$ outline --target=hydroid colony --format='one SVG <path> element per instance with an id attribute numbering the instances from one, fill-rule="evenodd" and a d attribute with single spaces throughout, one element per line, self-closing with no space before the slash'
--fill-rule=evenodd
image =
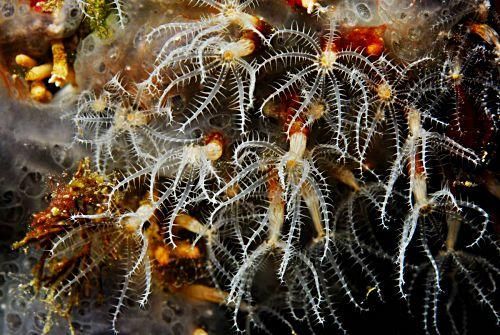
<path id="1" fill-rule="evenodd" d="M 389 303 L 406 302 L 422 333 L 463 333 L 478 325 L 477 313 L 468 314 L 470 309 L 482 309 L 482 318 L 495 327 L 500 321 L 496 288 L 500 274 L 493 202 L 498 200 L 498 181 L 480 177 L 496 169 L 496 127 L 498 120 L 498 42 L 496 13 L 489 1 L 308 1 L 200 0 L 196 1 L 75 1 L 89 32 L 78 31 L 74 80 L 68 75 L 56 77 L 62 83 L 78 83 L 78 89 L 37 93 L 49 84 L 39 77 L 31 81 L 31 97 L 44 103 L 60 95 L 65 115 L 74 125 L 74 142 L 88 146 L 92 157 L 83 161 L 71 181 L 54 189 L 48 209 L 35 215 L 27 236 L 14 246 L 39 245 L 43 251 L 35 273 L 36 284 L 55 313 L 71 309 L 88 288 L 98 290 L 97 283 L 106 279 L 99 269 L 110 266 L 117 293 L 106 293 L 113 299 L 110 326 L 114 332 L 124 331 L 117 325 L 128 300 L 145 307 L 159 286 L 171 293 L 217 304 L 229 311 L 227 321 L 232 332 L 267 333 L 286 332 L 299 333 L 351 332 L 353 314 L 358 318 Z M 73 1 L 39 1 L 35 7 L 55 15 Z M 60 63 L 53 48 L 52 76 Z M 476 196 L 481 187 L 491 190 L 491 195 Z"/>

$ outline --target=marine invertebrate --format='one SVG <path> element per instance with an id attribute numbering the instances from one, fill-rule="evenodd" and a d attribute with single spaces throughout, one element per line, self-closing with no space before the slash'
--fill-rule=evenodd
<path id="1" fill-rule="evenodd" d="M 334 178 L 354 190 L 342 201 L 336 202 L 330 221 L 329 235 L 322 234 L 310 240 L 303 246 L 305 255 L 312 263 L 317 272 L 312 273 L 296 265 L 294 268 L 295 274 L 288 283 L 287 299 L 293 318 L 307 324 L 313 333 L 318 319 L 318 310 L 325 325 L 332 324 L 340 331 L 344 333 L 349 333 L 344 319 L 345 307 L 341 309 L 339 305 L 352 307 L 356 310 L 365 312 L 369 309 L 367 300 L 370 295 L 376 295 L 380 301 L 384 301 L 382 286 L 382 281 L 375 268 L 371 264 L 371 259 L 393 262 L 393 257 L 381 245 L 370 218 L 377 215 L 379 210 L 380 199 L 384 189 L 378 182 L 364 185 L 357 179 L 351 171 L 342 167 L 337 167 Z M 316 160 L 326 171 L 325 162 L 336 156 L 340 156 L 339 151 L 326 145 L 320 145 L 314 148 Z M 302 292 L 311 292 L 315 283 L 319 283 L 323 295 L 319 306 L 313 306 L 311 296 Z M 353 164 L 360 163 L 353 159 Z M 360 291 L 359 287 L 368 288 Z M 352 284 L 356 281 L 360 286 Z"/>
<path id="2" fill-rule="evenodd" d="M 335 21 L 331 21 L 326 36 L 321 37 L 313 33 L 301 29 L 295 26 L 289 29 L 280 29 L 270 36 L 271 42 L 279 38 L 284 40 L 285 47 L 269 55 L 259 66 L 259 71 L 268 70 L 274 67 L 284 66 L 286 68 L 293 66 L 293 70 L 283 82 L 276 85 L 276 89 L 264 100 L 260 112 L 264 115 L 263 109 L 266 104 L 287 94 L 294 93 L 299 95 L 300 99 L 288 125 L 287 133 L 290 133 L 292 127 L 299 117 L 305 117 L 304 127 L 310 125 L 316 118 L 311 114 L 306 116 L 306 110 L 314 104 L 322 104 L 324 111 L 320 116 L 324 116 L 333 131 L 335 144 L 341 147 L 345 147 L 345 139 L 344 132 L 347 103 L 347 95 L 353 96 L 352 100 L 359 101 L 360 109 L 369 110 L 370 93 L 368 87 L 368 81 L 377 81 L 382 85 L 385 81 L 384 75 L 374 62 L 357 51 L 349 49 L 343 50 L 338 50 L 335 45 L 336 35 Z"/>
<path id="3" fill-rule="evenodd" d="M 186 285 L 179 291 L 184 295 L 199 300 L 213 302 L 224 306 L 233 311 L 233 322 L 232 327 L 238 331 L 253 333 L 254 329 L 272 333 L 277 323 L 282 327 L 294 331 L 295 327 L 284 312 L 283 296 L 282 292 L 273 293 L 267 297 L 254 297 L 252 293 L 254 276 L 260 271 L 254 268 L 248 269 L 245 280 L 240 283 L 247 287 L 238 292 L 235 298 L 230 297 L 231 282 L 234 278 L 234 273 L 240 269 L 241 262 L 240 257 L 246 257 L 253 253 L 256 242 L 260 240 L 265 233 L 266 227 L 262 225 L 256 226 L 269 219 L 269 215 L 260 211 L 266 209 L 260 206 L 261 199 L 258 195 L 251 201 L 239 202 L 219 213 L 213 225 L 208 226 L 189 214 L 178 215 L 175 220 L 176 226 L 198 235 L 194 243 L 195 245 L 201 238 L 205 244 L 208 270 L 212 278 L 213 287 L 200 284 Z M 270 262 L 261 258 L 254 260 L 264 267 Z M 237 218 L 235 226 L 228 224 Z M 252 231 L 254 225 L 257 230 Z M 268 257 L 273 257 L 271 252 Z"/>
<path id="4" fill-rule="evenodd" d="M 253 103 L 253 93 L 255 89 L 256 82 L 254 65 L 247 61 L 245 57 L 253 53 L 255 49 L 255 43 L 252 39 L 243 37 L 236 41 L 227 42 L 217 37 L 213 37 L 204 42 L 192 52 L 186 52 L 169 63 L 164 62 L 153 70 L 158 71 L 164 68 L 180 68 L 180 73 L 174 73 L 173 78 L 169 78 L 169 85 L 165 87 L 157 105 L 157 110 L 162 111 L 167 103 L 168 98 L 177 87 L 185 85 L 194 80 L 200 80 L 205 87 L 198 95 L 193 104 L 188 107 L 189 116 L 186 120 L 182 120 L 179 130 L 183 132 L 196 119 L 211 109 L 220 108 L 218 104 L 220 98 L 227 94 L 234 98 L 226 108 L 237 110 L 239 114 L 240 131 L 245 132 L 245 123 L 248 118 L 247 114 Z M 152 80 L 153 73 L 146 81 Z"/>
<path id="5" fill-rule="evenodd" d="M 329 232 L 329 220 L 328 191 L 321 172 L 315 165 L 314 159 L 307 150 L 308 130 L 301 130 L 302 124 L 297 121 L 294 128 L 296 132 L 290 135 L 288 151 L 285 151 L 277 145 L 258 138 L 243 142 L 236 147 L 234 159 L 239 168 L 235 177 L 213 195 L 218 196 L 231 187 L 236 186 L 241 190 L 227 200 L 220 201 L 212 212 L 210 222 L 222 209 L 246 198 L 259 189 L 267 185 L 267 192 L 275 192 L 270 195 L 276 203 L 270 200 L 270 204 L 277 207 L 268 208 L 272 212 L 276 211 L 277 216 L 275 224 L 279 227 L 284 223 L 277 224 L 285 218 L 280 218 L 278 214 L 286 208 L 287 216 L 290 220 L 289 232 L 283 235 L 286 241 L 283 260 L 281 264 L 279 274 L 282 279 L 287 267 L 288 259 L 292 254 L 294 249 L 293 244 L 300 234 L 301 224 L 301 209 L 303 201 L 308 209 L 317 237 L 321 238 Z M 279 228 L 275 228 L 276 240 L 281 234 Z M 279 204 L 278 199 L 284 203 Z"/>
<path id="6" fill-rule="evenodd" d="M 475 152 L 465 147 L 448 137 L 435 132 L 427 131 L 422 124 L 422 119 L 426 118 L 426 113 L 418 110 L 411 106 L 407 106 L 407 123 L 408 135 L 399 153 L 392 163 L 391 169 L 387 180 L 386 191 L 381 207 L 381 214 L 383 225 L 385 221 L 385 210 L 392 195 L 396 181 L 404 172 L 404 164 L 408 165 L 409 187 L 408 203 L 412 209 L 415 203 L 417 206 L 424 206 L 428 203 L 427 192 L 427 177 L 429 169 L 428 162 L 431 156 L 437 154 L 432 150 L 443 150 L 475 165 L 480 164 L 480 158 Z"/>
<path id="7" fill-rule="evenodd" d="M 168 151 L 158 159 L 155 165 L 152 166 L 149 177 L 150 179 L 150 195 L 154 200 L 154 203 L 160 206 L 169 199 L 175 205 L 166 226 L 167 234 L 167 240 L 175 247 L 172 230 L 174 226 L 176 217 L 184 211 L 191 202 L 198 202 L 204 199 L 211 199 L 213 194 L 209 191 L 208 184 L 211 180 L 221 186 L 222 180 L 218 175 L 215 166 L 216 162 L 221 158 L 224 150 L 224 145 L 223 138 L 218 134 L 210 134 L 206 139 L 205 144 L 187 145 L 179 149 Z M 172 180 L 156 185 L 157 178 L 170 175 Z M 122 184 L 134 181 L 125 179 Z M 158 200 L 153 197 L 156 192 L 158 195 Z"/>
<path id="8" fill-rule="evenodd" d="M 294 275 L 288 284 L 289 288 L 287 295 L 288 302 L 294 318 L 301 321 L 307 320 L 312 332 L 316 323 L 332 323 L 339 330 L 344 333 L 349 333 L 343 321 L 340 297 L 345 297 L 346 306 L 353 306 L 356 311 L 367 311 L 366 300 L 372 291 L 383 301 L 382 294 L 381 281 L 374 269 L 370 265 L 369 257 L 373 250 L 354 247 L 352 237 L 332 233 L 330 237 L 331 241 L 325 255 L 325 239 L 314 241 L 307 249 L 306 257 L 312 260 L 312 264 L 316 270 L 314 273 L 302 267 L 295 265 L 294 270 Z M 314 290 L 314 285 L 319 285 L 322 294 L 319 306 L 315 306 L 316 300 L 310 295 Z M 366 283 L 367 291 L 360 291 L 352 284 L 354 276 L 359 281 Z M 349 265 L 343 260 L 348 260 Z M 361 273 L 363 278 L 359 279 Z"/>
<path id="9" fill-rule="evenodd" d="M 71 149 L 85 143 L 96 169 L 85 159 L 70 184 L 60 182 L 48 207 L 34 217 L 32 229 L 18 245 L 42 246 L 35 274 L 43 294 L 69 316 L 87 290 L 104 294 L 112 304 L 110 324 L 115 331 L 122 330 L 124 308 L 132 301 L 151 311 L 127 314 L 137 318 L 146 314 L 150 324 L 160 313 L 167 323 L 173 316 L 156 312 L 173 297 L 179 297 L 183 304 L 214 303 L 206 313 L 197 314 L 188 331 L 203 333 L 253 332 L 262 333 L 364 332 L 413 327 L 400 305 L 405 297 L 411 311 L 419 311 L 423 333 L 461 332 L 467 319 L 455 306 L 458 289 L 468 288 L 485 307 L 484 317 L 498 322 L 496 294 L 498 243 L 494 228 L 496 154 L 495 131 L 498 93 L 497 38 L 494 15 L 486 8 L 461 11 L 459 1 L 441 5 L 415 1 L 277 1 L 263 2 L 238 0 L 148 1 L 79 1 L 88 18 L 76 31 L 48 39 L 37 52 L 29 46 L 7 48 L 5 69 L 1 77 L 9 84 L 11 73 L 27 73 L 40 97 L 54 93 L 54 103 L 43 106 L 52 112 L 58 102 L 76 129 Z M 79 90 L 58 90 L 47 82 L 71 82 L 74 53 Z M 49 2 L 38 15 L 50 22 L 68 2 Z M 443 33 L 431 30 L 441 9 L 453 5 L 452 18 L 439 28 Z M 111 28 L 112 36 L 98 36 L 101 28 Z M 114 22 L 124 8 L 127 13 L 122 22 Z M 22 123 L 24 113 L 9 122 Z M 6 41 L 0 28 L 0 44 Z"/>
<path id="10" fill-rule="evenodd" d="M 152 269 L 156 266 L 168 268 L 173 259 L 194 258 L 201 257 L 198 248 L 185 248 L 183 241 L 179 243 L 180 248 L 173 250 L 164 243 L 155 208 L 147 199 L 143 200 L 126 192 L 113 191 L 113 181 L 106 181 L 104 177 L 91 170 L 89 159 L 85 159 L 68 185 L 61 186 L 55 192 L 49 209 L 35 215 L 31 232 L 21 241 L 15 244 L 16 248 L 32 243 L 36 243 L 45 248 L 43 260 L 37 269 L 36 288 L 47 290 L 47 302 L 58 308 L 71 308 L 77 301 L 86 284 L 93 285 L 92 281 L 101 280 L 100 273 L 105 263 L 121 276 L 118 289 L 117 300 L 112 313 L 112 329 L 118 334 L 117 321 L 126 299 L 134 299 L 142 308 L 146 305 L 152 289 Z M 113 198 L 110 206 L 108 197 Z"/>
<path id="11" fill-rule="evenodd" d="M 417 285 L 418 281 L 425 281 L 422 324 L 426 333 L 433 331 L 440 334 L 440 322 L 445 319 L 439 314 L 443 308 L 452 333 L 460 334 L 465 327 L 467 309 L 462 306 L 462 320 L 453 315 L 452 310 L 458 307 L 454 305 L 464 304 L 464 299 L 459 297 L 459 293 L 465 293 L 460 288 L 471 293 L 476 299 L 472 299 L 493 315 L 498 325 L 499 317 L 493 292 L 500 272 L 495 262 L 478 254 L 478 242 L 482 241 L 483 249 L 489 248 L 498 252 L 498 247 L 485 232 L 489 217 L 483 210 L 468 202 L 452 199 L 463 209 L 458 212 L 444 210 L 436 220 L 428 221 L 431 225 L 423 225 L 418 228 L 420 247 L 425 253 L 427 261 L 415 267 L 412 279 L 407 287 L 410 293 L 409 298 L 413 301 L 418 290 Z M 439 238 L 438 248 L 433 248 L 431 231 L 437 231 Z M 473 240 L 458 236 L 464 235 L 464 231 L 474 235 Z M 439 227 L 443 222 L 447 223 L 443 227 Z"/>
<path id="12" fill-rule="evenodd" d="M 246 114 L 253 102 L 253 93 L 256 83 L 254 66 L 246 59 L 257 49 L 257 44 L 266 41 L 262 32 L 264 23 L 257 17 L 245 11 L 253 5 L 253 1 L 241 2 L 237 0 L 220 2 L 201 0 L 199 4 L 209 6 L 216 10 L 216 14 L 195 22 L 188 22 L 170 23 L 157 27 L 147 35 L 147 39 L 151 41 L 165 35 L 167 36 L 156 56 L 155 67 L 146 79 L 139 86 L 149 89 L 158 90 L 156 82 L 166 82 L 166 86 L 159 89 L 162 93 L 157 106 L 158 110 L 162 110 L 169 96 L 176 89 L 190 83 L 194 80 L 199 80 L 204 88 L 197 96 L 190 108 L 191 116 L 181 124 L 180 130 L 184 131 L 189 124 L 209 109 L 223 94 L 224 85 L 236 102 L 234 107 L 240 114 L 240 129 L 244 132 Z M 229 33 L 231 25 L 237 27 L 238 31 L 234 34 Z M 174 72 L 165 74 L 169 70 Z"/>
<path id="13" fill-rule="evenodd" d="M 169 117 L 163 113 L 159 113 L 149 108 L 148 97 L 140 92 L 134 92 L 135 88 L 123 83 L 119 75 L 115 75 L 103 88 L 101 93 L 97 94 L 93 91 L 85 91 L 80 94 L 75 111 L 69 114 L 76 128 L 75 140 L 80 143 L 92 145 L 94 155 L 94 161 L 97 169 L 104 172 L 113 168 L 113 164 L 136 160 L 138 164 L 126 164 L 128 168 L 136 167 L 140 165 L 151 164 L 166 150 L 165 143 L 193 143 L 198 139 L 176 137 L 173 130 L 167 126 Z"/>
<path id="14" fill-rule="evenodd" d="M 473 151 L 464 147 L 451 139 L 434 132 L 429 132 L 422 128 L 421 112 L 410 107 L 407 116 L 407 120 L 409 131 L 408 137 L 401 150 L 393 162 L 387 183 L 384 198 L 380 207 L 382 224 L 386 225 L 386 207 L 394 189 L 394 185 L 402 172 L 406 160 L 408 169 L 409 187 L 408 203 L 410 212 L 404 221 L 402 235 L 400 243 L 398 260 L 399 268 L 399 288 L 403 296 L 405 254 L 415 232 L 420 218 L 424 218 L 437 207 L 459 207 L 449 190 L 445 189 L 434 192 L 430 197 L 428 193 L 428 173 L 429 169 L 428 162 L 429 156 L 435 154 L 431 149 L 441 147 L 453 154 L 474 164 L 479 164 L 480 159 Z"/>
<path id="15" fill-rule="evenodd" d="M 409 101 L 413 99 L 412 95 L 419 95 L 429 88 L 419 80 L 416 84 L 411 85 L 407 84 L 413 72 L 430 59 L 423 58 L 403 66 L 393 65 L 384 55 L 375 62 L 380 67 L 385 79 L 381 81 L 369 81 L 368 84 L 373 92 L 368 103 L 369 108 L 361 107 L 354 114 L 356 115 L 355 124 L 355 134 L 356 151 L 359 161 L 364 161 L 374 136 L 376 136 L 381 126 L 385 124 L 384 132 L 390 133 L 398 156 L 402 144 L 403 131 L 401 125 L 401 121 L 402 117 L 400 111 L 404 110 Z M 419 90 L 415 90 L 415 86 L 419 86 Z"/>
<path id="16" fill-rule="evenodd" d="M 119 271 L 124 273 L 120 286 L 118 299 L 112 317 L 112 327 L 116 332 L 116 323 L 120 312 L 124 305 L 126 298 L 130 298 L 132 293 L 138 294 L 138 302 L 141 306 L 145 305 L 151 292 L 152 278 L 152 262 L 154 258 L 150 254 L 149 245 L 151 239 L 159 239 L 152 234 L 157 227 L 151 224 L 154 213 L 154 208 L 146 203 L 139 206 L 136 210 L 109 217 L 97 214 L 75 214 L 72 219 L 78 221 L 89 219 L 60 237 L 52 246 L 50 250 L 51 255 L 49 259 L 54 260 L 61 259 L 74 252 L 76 247 L 82 244 L 91 249 L 86 267 L 60 287 L 54 297 L 56 299 L 75 286 L 84 278 L 112 257 L 114 252 L 119 254 L 115 256 Z M 95 220 L 102 221 L 95 225 Z M 135 285 L 137 292 L 132 290 Z M 76 237 L 77 241 L 70 241 Z"/>
<path id="17" fill-rule="evenodd" d="M 458 215 L 465 209 L 477 211 L 482 219 L 478 235 L 471 245 L 477 244 L 483 237 L 486 231 L 488 220 L 488 214 L 475 204 L 464 201 L 457 201 L 449 190 L 445 189 L 434 192 L 431 196 L 427 196 L 422 200 L 417 200 L 416 205 L 404 220 L 402 236 L 400 243 L 399 254 L 397 260 L 399 267 L 399 276 L 398 283 L 401 294 L 405 295 L 403 287 L 405 282 L 404 278 L 405 256 L 407 250 L 417 229 L 417 226 L 427 226 L 435 220 L 438 222 L 440 221 L 433 216 L 445 213 L 450 216 Z M 439 274 L 436 269 L 436 277 L 439 282 Z M 421 229 L 428 229 L 423 227 Z"/>
<path id="18" fill-rule="evenodd" d="M 313 279 L 311 290 L 308 285 L 304 283 L 304 288 L 319 323 L 323 319 L 318 308 L 321 300 L 321 294 L 316 272 L 312 263 L 301 250 L 297 249 L 286 240 L 295 240 L 294 231 L 286 233 L 285 226 L 289 220 L 297 226 L 291 229 L 300 230 L 299 223 L 295 222 L 301 214 L 297 211 L 289 215 L 285 215 L 285 204 L 277 175 L 267 178 L 267 187 L 262 187 L 259 193 L 253 192 L 251 196 L 243 202 L 235 202 L 217 211 L 209 230 L 215 232 L 207 235 L 207 245 L 211 251 L 210 260 L 214 267 L 214 276 L 228 292 L 226 300 L 234 308 L 233 323 L 237 327 L 241 304 L 252 304 L 256 299 L 252 293 L 254 286 L 254 280 L 259 273 L 261 268 L 268 268 L 269 258 L 276 260 L 280 263 L 277 275 L 286 286 L 291 280 L 297 280 L 302 273 L 296 270 L 297 266 L 306 269 L 302 271 L 310 272 Z M 238 222 L 236 226 L 231 226 L 227 224 L 234 221 Z M 250 201 L 253 205 L 244 205 Z M 232 255 L 231 249 L 237 255 Z"/>
<path id="19" fill-rule="evenodd" d="M 122 176 L 111 189 L 106 204 L 106 214 L 113 216 L 113 196 L 136 184 L 143 184 L 147 191 L 146 197 L 154 211 L 162 209 L 166 205 L 173 205 L 172 211 L 165 226 L 166 234 L 165 240 L 175 248 L 173 229 L 176 217 L 184 211 L 190 203 L 196 203 L 202 200 L 213 198 L 207 186 L 210 181 L 215 180 L 219 185 L 223 180 L 217 175 L 215 164 L 221 157 L 224 151 L 224 138 L 216 132 L 207 135 L 204 141 L 197 139 L 193 141 L 180 141 L 186 143 L 182 145 L 173 139 L 173 146 L 160 148 L 153 146 L 154 152 L 149 153 L 143 162 L 145 166 L 129 164 L 125 167 L 133 171 L 128 173 L 124 172 Z"/>
<path id="20" fill-rule="evenodd" d="M 495 131 L 496 125 L 493 117 L 497 112 L 496 100 L 498 100 L 498 88 L 496 84 L 498 73 L 489 63 L 491 59 L 491 51 L 482 45 L 471 46 L 472 49 L 465 54 L 466 45 L 461 45 L 454 51 L 448 55 L 439 74 L 440 78 L 439 89 L 435 91 L 427 101 L 427 105 L 430 111 L 435 111 L 441 105 L 451 106 L 453 113 L 448 118 L 450 134 L 463 144 L 468 145 L 478 150 L 484 149 Z M 472 140 L 470 134 L 473 127 L 470 123 L 484 123 L 477 126 L 483 130 L 484 136 L 476 140 Z M 481 75 L 477 76 L 478 69 L 481 69 Z M 472 115 L 474 110 L 476 115 Z"/>
<path id="21" fill-rule="evenodd" d="M 210 0 L 200 0 L 195 4 L 211 8 L 215 10 L 216 14 L 203 19 L 192 22 L 176 22 L 164 24 L 154 29 L 148 34 L 147 39 L 151 41 L 156 38 L 166 35 L 166 39 L 163 43 L 160 51 L 157 55 L 157 61 L 164 61 L 191 51 L 197 47 L 201 41 L 202 42 L 213 36 L 226 36 L 224 30 L 233 24 L 241 31 L 249 30 L 257 34 L 263 36 L 259 29 L 260 22 L 259 18 L 246 12 L 256 3 L 254 0 L 247 1 L 233 0 L 226 1 Z M 174 46 L 180 46 L 181 48 L 171 52 L 170 48 Z M 168 36 L 168 32 L 173 32 L 173 36 Z"/>

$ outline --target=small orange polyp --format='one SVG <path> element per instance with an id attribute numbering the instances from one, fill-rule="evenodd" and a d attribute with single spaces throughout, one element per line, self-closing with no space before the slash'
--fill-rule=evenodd
<path id="1" fill-rule="evenodd" d="M 332 175 L 334 178 L 346 185 L 352 188 L 356 192 L 360 190 L 361 188 L 352 171 L 344 167 L 339 166 L 331 169 Z"/>
<path id="2" fill-rule="evenodd" d="M 182 241 L 177 244 L 176 248 L 174 248 L 172 252 L 175 257 L 183 259 L 196 259 L 201 257 L 201 253 L 198 247 L 194 246 L 194 248 L 191 243 L 187 241 Z"/>
<path id="3" fill-rule="evenodd" d="M 184 287 L 180 292 L 190 298 L 202 301 L 211 302 L 219 304 L 223 304 L 228 294 L 215 288 L 210 287 L 203 285 L 195 284 Z"/>
<path id="4" fill-rule="evenodd" d="M 170 252 L 168 248 L 164 246 L 160 246 L 156 248 L 154 252 L 154 257 L 158 263 L 162 266 L 168 265 L 168 264 L 170 260 Z"/>
<path id="5" fill-rule="evenodd" d="M 17 64 L 25 68 L 29 68 L 30 69 L 38 64 L 36 60 L 35 60 L 29 56 L 24 54 L 18 54 L 15 58 L 16 65 Z"/>
<path id="6" fill-rule="evenodd" d="M 30 95 L 33 100 L 44 103 L 49 102 L 52 100 L 52 92 L 48 91 L 45 85 L 42 81 L 36 80 L 31 84 Z"/>
<path id="7" fill-rule="evenodd" d="M 48 63 L 32 67 L 27 73 L 26 72 L 25 78 L 27 81 L 31 81 L 42 80 L 50 77 L 53 69 L 53 65 L 49 63 Z"/>

